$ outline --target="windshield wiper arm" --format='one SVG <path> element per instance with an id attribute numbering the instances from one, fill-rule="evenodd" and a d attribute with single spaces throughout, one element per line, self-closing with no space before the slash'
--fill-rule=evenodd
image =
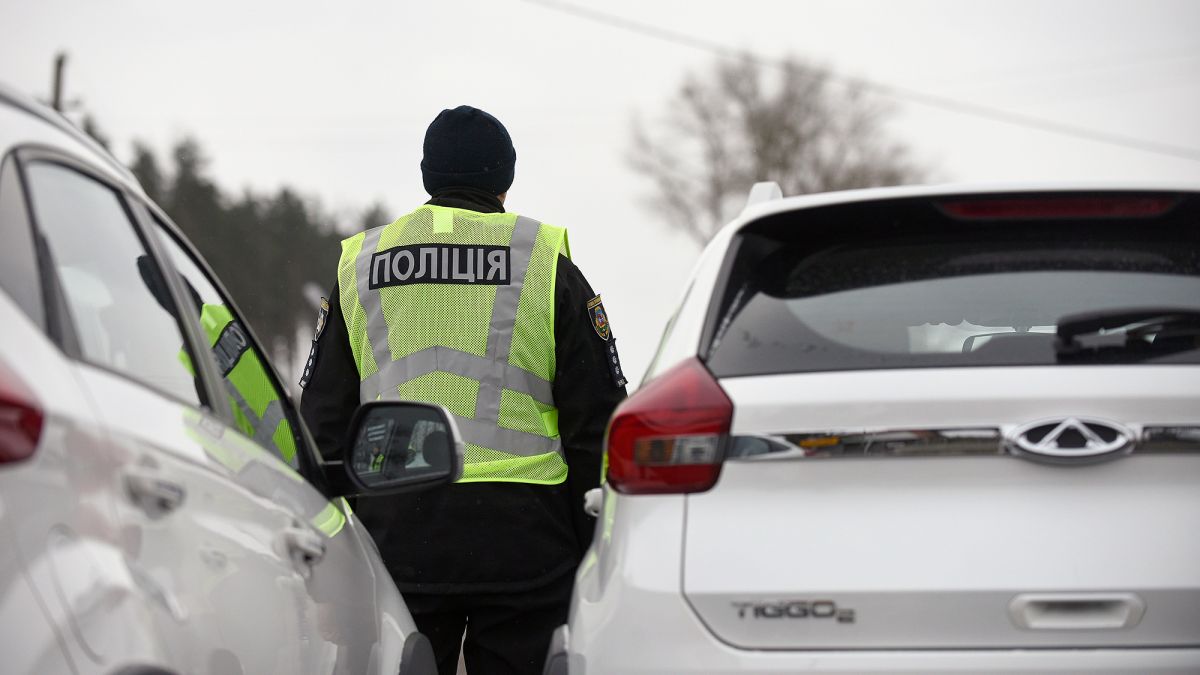
<path id="1" fill-rule="evenodd" d="M 1061 357 L 1112 349 L 1149 351 L 1157 355 L 1200 348 L 1200 342 L 1181 343 L 1167 338 L 1184 337 L 1200 337 L 1200 310 L 1187 308 L 1145 307 L 1141 308 L 1125 308 L 1067 315 L 1059 318 L 1057 322 L 1056 351 Z M 1107 331 L 1119 331 L 1112 335 Z"/>

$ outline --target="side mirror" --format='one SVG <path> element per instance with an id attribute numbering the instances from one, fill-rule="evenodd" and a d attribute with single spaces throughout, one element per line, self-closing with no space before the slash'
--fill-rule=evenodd
<path id="1" fill-rule="evenodd" d="M 358 408 L 350 425 L 350 435 L 345 470 L 360 495 L 369 496 L 383 495 L 416 487 L 450 483 L 462 476 L 464 445 L 451 415 L 443 406 L 425 403 L 380 401 L 367 403 Z"/>

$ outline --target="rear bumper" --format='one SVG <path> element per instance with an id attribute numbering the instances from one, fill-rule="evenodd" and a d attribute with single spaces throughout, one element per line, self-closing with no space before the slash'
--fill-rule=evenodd
<path id="1" fill-rule="evenodd" d="M 680 562 L 683 557 L 684 498 L 673 494 L 624 498 L 606 487 L 597 538 L 578 571 L 568 626 L 557 631 L 548 658 L 546 674 L 561 675 L 563 660 L 569 675 L 675 674 L 724 675 L 755 673 L 919 674 L 924 673 L 1036 673 L 1061 675 L 1068 673 L 1175 675 L 1200 673 L 1200 647 L 1166 648 L 1040 648 L 881 650 L 776 650 L 735 648 L 717 639 L 684 598 Z"/>
<path id="2" fill-rule="evenodd" d="M 568 630 L 559 629 L 548 661 L 546 675 L 648 675 L 655 674 L 710 675 L 806 673 L 855 674 L 888 674 L 963 673 L 988 674 L 1012 673 L 1056 675 L 1077 674 L 1179 675 L 1200 673 L 1200 647 L 1172 648 L 1085 648 L 901 650 L 757 650 L 732 647 L 716 638 L 681 597 L 677 588 L 652 590 L 636 587 L 624 581 L 609 584 L 602 596 L 592 599 L 576 595 Z"/>
<path id="3" fill-rule="evenodd" d="M 678 595 L 658 594 L 648 597 L 635 589 L 610 587 L 613 603 L 577 601 L 569 626 L 559 630 L 548 658 L 545 675 L 726 675 L 801 673 L 905 675 L 964 673 L 991 675 L 1006 673 L 1057 675 L 1084 673 L 1110 675 L 1195 675 L 1200 672 L 1200 648 L 899 650 L 820 651 L 816 650 L 751 650 L 732 647 L 714 637 Z"/>
<path id="4" fill-rule="evenodd" d="M 1053 674 L 1077 673 L 1181 675 L 1200 673 L 1200 650 L 1061 650 L 1033 651 L 948 652 L 796 653 L 746 653 L 723 656 L 721 665 L 698 662 L 699 655 L 708 651 L 688 649 L 688 653 L 678 652 L 665 659 L 648 658 L 636 663 L 616 663 L 610 658 L 588 665 L 588 660 L 573 655 L 570 659 L 569 675 L 585 675 L 595 673 L 671 673 L 721 675 L 756 673 L 851 673 L 874 674 L 957 673 L 992 674 L 1008 673 Z"/>
<path id="5" fill-rule="evenodd" d="M 1078 648 L 998 649 L 778 650 L 734 648 L 715 637 L 682 595 L 683 581 L 678 563 L 683 553 L 683 499 L 668 496 L 622 499 L 607 489 L 599 536 L 577 574 L 569 624 L 556 631 L 547 661 L 545 675 L 645 675 L 658 674 L 709 675 L 806 673 L 867 674 L 977 673 L 996 675 L 1000 673 L 1175 675 L 1200 673 L 1200 646 L 1184 648 Z"/>
<path id="6" fill-rule="evenodd" d="M 542 675 L 643 674 L 745 675 L 749 673 L 913 674 L 924 673 L 957 673 L 992 674 L 1011 673 L 1057 675 L 1072 673 L 1147 675 L 1179 675 L 1200 673 L 1200 648 L 1168 649 L 1078 649 L 931 651 L 761 651 L 738 650 L 718 642 L 707 635 L 686 645 L 655 644 L 653 640 L 599 650 L 594 640 L 582 650 L 572 649 L 566 625 L 557 632 Z"/>

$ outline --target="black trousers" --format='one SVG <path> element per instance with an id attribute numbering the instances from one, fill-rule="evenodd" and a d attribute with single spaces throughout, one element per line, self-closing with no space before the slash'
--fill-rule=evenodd
<path id="1" fill-rule="evenodd" d="M 444 594 L 438 595 L 403 592 L 404 598 L 420 632 L 431 641 L 438 665 L 439 675 L 455 675 L 460 647 L 465 661 L 467 672 L 473 675 L 541 675 L 552 632 L 567 621 L 574 574 L 568 573 L 548 585 L 517 593 L 485 593 L 456 595 Z"/>

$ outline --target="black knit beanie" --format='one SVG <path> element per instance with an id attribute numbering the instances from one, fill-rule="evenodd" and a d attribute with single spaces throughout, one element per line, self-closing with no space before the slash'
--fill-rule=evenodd
<path id="1" fill-rule="evenodd" d="M 424 141 L 421 168 L 425 190 L 432 195 L 439 189 L 451 187 L 471 187 L 483 190 L 495 196 L 507 192 L 513 181 L 516 155 L 510 136 L 498 119 L 481 110 L 464 105 L 451 110 L 443 110 L 428 127 Z"/>

